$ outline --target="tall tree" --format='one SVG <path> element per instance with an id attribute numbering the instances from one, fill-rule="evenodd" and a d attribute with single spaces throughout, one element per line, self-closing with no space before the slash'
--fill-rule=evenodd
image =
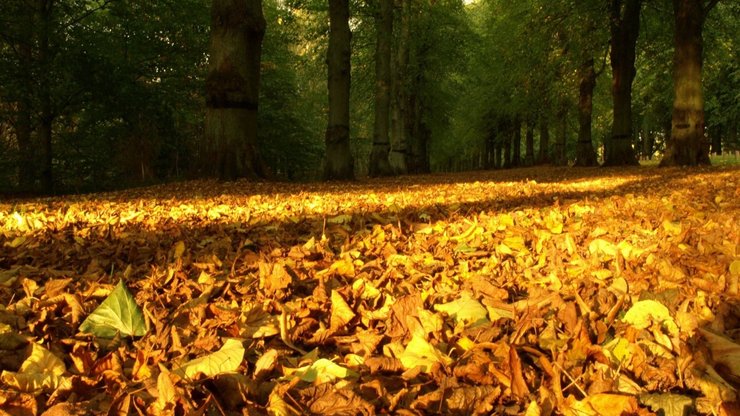
<path id="1" fill-rule="evenodd" d="M 550 163 L 551 159 L 550 154 L 550 142 L 549 125 L 546 114 L 540 114 L 540 137 L 539 148 L 538 163 L 543 164 Z"/>
<path id="2" fill-rule="evenodd" d="M 55 115 L 52 108 L 51 85 L 50 77 L 51 65 L 50 37 L 52 26 L 52 13 L 54 9 L 54 0 L 37 0 L 36 7 L 38 30 L 37 34 L 38 52 L 38 82 L 40 106 L 39 111 L 39 121 L 37 129 L 38 138 L 41 145 L 41 183 L 44 193 L 52 193 L 54 189 L 53 164 L 52 132 Z"/>
<path id="3" fill-rule="evenodd" d="M 613 119 L 611 136 L 605 144 L 605 156 L 604 165 L 610 166 L 623 165 L 634 165 L 639 164 L 632 148 L 633 137 L 632 114 L 632 84 L 636 74 L 635 62 L 636 54 L 636 45 L 639 33 L 640 15 L 642 0 L 609 0 L 610 34 L 612 78 Z"/>
<path id="4" fill-rule="evenodd" d="M 330 24 L 329 43 L 327 55 L 328 73 L 329 106 L 328 125 L 325 136 L 326 152 L 324 175 L 325 180 L 354 179 L 354 165 L 350 147 L 350 110 L 349 106 L 351 78 L 351 32 L 349 26 L 349 0 L 329 0 L 329 12 Z"/>
<path id="5" fill-rule="evenodd" d="M 370 176 L 383 176 L 392 174 L 391 167 L 388 160 L 390 148 L 390 93 L 391 71 L 391 46 L 393 34 L 393 0 L 378 0 L 379 9 L 375 16 L 376 24 L 375 77 L 375 113 L 373 141 L 373 146 L 370 157 L 369 172 Z"/>
<path id="6" fill-rule="evenodd" d="M 592 141 L 592 123 L 593 101 L 593 92 L 596 85 L 597 74 L 594 68 L 594 60 L 591 58 L 584 63 L 580 69 L 579 104 L 578 103 L 579 117 L 579 128 L 576 151 L 575 166 L 589 167 L 598 165 L 598 163 Z"/>
<path id="7" fill-rule="evenodd" d="M 408 102 L 408 91 L 407 80 L 409 72 L 409 53 L 411 38 L 411 7 L 414 0 L 395 0 L 400 14 L 399 24 L 397 25 L 399 34 L 392 63 L 392 72 L 391 89 L 392 93 L 391 112 L 391 131 L 390 135 L 391 147 L 389 155 L 389 161 L 394 174 L 404 174 L 408 172 L 407 158 L 408 146 L 407 128 L 409 115 Z"/>
<path id="8" fill-rule="evenodd" d="M 212 0 L 211 21 L 210 62 L 206 82 L 206 100 L 205 133 L 207 141 L 215 146 L 218 175 L 221 180 L 233 180 L 240 177 L 262 177 L 266 175 L 266 171 L 260 159 L 257 144 L 257 116 L 259 93 L 261 51 L 266 25 L 262 10 L 261 0 Z"/>
<path id="9" fill-rule="evenodd" d="M 704 137 L 705 124 L 704 103 L 702 92 L 702 60 L 703 43 L 702 28 L 708 12 L 717 4 L 718 0 L 673 0 L 674 12 L 674 97 L 671 128 L 671 134 L 664 157 L 660 162 L 660 166 L 692 165 L 709 164 L 709 144 Z"/>

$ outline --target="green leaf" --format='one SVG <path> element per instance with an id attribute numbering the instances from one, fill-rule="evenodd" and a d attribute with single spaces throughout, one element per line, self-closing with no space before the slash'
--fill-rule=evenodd
<path id="1" fill-rule="evenodd" d="M 127 336 L 143 336 L 147 331 L 146 323 L 144 319 L 142 311 L 136 303 L 123 281 L 119 281 L 118 285 L 102 303 L 79 327 L 80 332 L 89 333 L 101 338 L 114 338 L 117 333 Z"/>
<path id="2" fill-rule="evenodd" d="M 222 347 L 217 351 L 207 355 L 190 361 L 186 363 L 172 372 L 182 378 L 193 379 L 201 373 L 206 377 L 213 377 L 217 375 L 236 371 L 243 360 L 245 349 L 242 342 L 236 339 L 227 339 Z"/>

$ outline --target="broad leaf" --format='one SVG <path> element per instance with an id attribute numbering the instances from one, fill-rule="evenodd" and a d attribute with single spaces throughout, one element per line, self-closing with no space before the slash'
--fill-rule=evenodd
<path id="1" fill-rule="evenodd" d="M 193 379 L 199 374 L 203 374 L 206 377 L 212 377 L 217 375 L 236 371 L 242 362 L 244 357 L 245 349 L 241 341 L 234 339 L 227 339 L 221 349 L 205 356 L 192 360 L 186 363 L 172 372 L 182 378 Z"/>
<path id="2" fill-rule="evenodd" d="M 142 311 L 136 303 L 132 295 L 126 287 L 123 281 L 119 281 L 118 285 L 102 303 L 79 327 L 80 332 L 89 333 L 101 338 L 111 338 L 115 337 L 117 333 L 127 336 L 142 336 L 146 334 L 147 330 L 146 323 Z"/>

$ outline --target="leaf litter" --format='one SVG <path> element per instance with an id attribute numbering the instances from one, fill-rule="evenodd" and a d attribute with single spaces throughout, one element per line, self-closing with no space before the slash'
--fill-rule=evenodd
<path id="1" fill-rule="evenodd" d="M 735 168 L 693 170 L 540 168 L 321 184 L 187 182 L 112 193 L 0 203 L 0 415 L 112 414 L 335 415 L 394 413 L 404 415 L 427 414 L 625 415 L 737 414 L 740 379 L 740 299 L 737 292 L 740 275 L 740 176 Z"/>

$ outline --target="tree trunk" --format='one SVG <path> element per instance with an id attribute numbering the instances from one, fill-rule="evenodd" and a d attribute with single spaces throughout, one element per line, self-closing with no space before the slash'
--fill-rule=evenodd
<path id="1" fill-rule="evenodd" d="M 408 94 L 407 114 L 405 118 L 407 122 L 406 134 L 407 142 L 407 162 L 408 172 L 417 174 L 429 172 L 428 144 L 431 138 L 431 132 L 424 120 L 424 113 L 425 109 L 421 98 L 415 93 Z M 412 91 L 419 91 L 423 89 L 421 75 L 415 79 Z"/>
<path id="2" fill-rule="evenodd" d="M 594 59 L 588 59 L 581 68 L 579 92 L 579 129 L 574 166 L 588 167 L 597 166 L 598 162 L 592 141 L 592 124 L 593 94 L 596 84 L 596 73 L 594 69 Z"/>
<path id="3" fill-rule="evenodd" d="M 514 131 L 512 123 L 508 122 L 503 123 L 502 128 L 500 129 L 502 137 L 503 143 L 503 162 L 502 166 L 505 170 L 512 167 L 512 144 L 514 137 Z"/>
<path id="4" fill-rule="evenodd" d="M 521 164 L 521 130 L 522 124 L 521 119 L 517 118 L 514 123 L 513 129 L 513 141 L 511 163 L 511 167 L 519 167 Z"/>
<path id="5" fill-rule="evenodd" d="M 550 143 L 549 127 L 547 119 L 545 115 L 542 115 L 540 121 L 540 140 L 539 149 L 538 164 L 545 164 L 550 163 L 550 156 L 549 141 Z"/>
<path id="6" fill-rule="evenodd" d="M 23 38 L 19 40 L 18 46 L 20 69 L 20 87 L 15 125 L 16 139 L 18 143 L 19 156 L 18 161 L 19 189 L 25 192 L 32 191 L 35 186 L 35 160 L 32 139 L 32 117 L 31 119 L 33 81 L 31 76 L 32 72 L 32 49 L 31 44 L 33 20 L 29 14 L 28 22 L 23 23 Z"/>
<path id="7" fill-rule="evenodd" d="M 38 65 L 39 73 L 38 77 L 39 99 L 39 124 L 37 128 L 38 139 L 41 146 L 41 184 L 43 192 L 49 194 L 54 193 L 53 160 L 52 133 L 54 118 L 51 97 L 50 70 L 51 70 L 49 46 L 52 14 L 55 0 L 38 0 L 36 11 L 38 15 Z"/>
<path id="8" fill-rule="evenodd" d="M 558 118 L 559 122 L 558 126 L 553 158 L 553 163 L 558 166 L 568 166 L 568 161 L 566 153 L 567 135 L 567 110 L 563 109 L 558 112 Z"/>
<path id="9" fill-rule="evenodd" d="M 530 166 L 534 165 L 534 118 L 528 118 L 526 125 L 525 148 L 525 160 L 524 162 L 525 166 Z"/>
<path id="10" fill-rule="evenodd" d="M 717 125 L 708 128 L 709 135 L 711 142 L 711 149 L 710 153 L 716 155 L 722 155 L 722 146 L 723 130 L 721 125 Z"/>
<path id="11" fill-rule="evenodd" d="M 605 144 L 605 156 L 604 165 L 608 166 L 629 165 L 638 165 L 632 146 L 632 116 L 631 99 L 632 85 L 636 72 L 635 66 L 636 44 L 639 34 L 640 12 L 642 0 L 610 0 L 610 8 L 611 50 L 610 54 L 613 80 L 612 88 L 613 110 L 613 120 L 611 137 Z"/>
<path id="12" fill-rule="evenodd" d="M 206 83 L 206 99 L 205 136 L 208 143 L 212 144 L 215 151 L 217 176 L 222 180 L 233 180 L 241 177 L 254 178 L 266 176 L 266 170 L 259 156 L 257 141 L 257 117 L 259 93 L 261 50 L 266 24 L 262 11 L 261 0 L 212 0 L 211 17 L 210 59 Z"/>
<path id="13" fill-rule="evenodd" d="M 329 0 L 330 31 L 327 58 L 328 69 L 329 115 L 328 125 L 325 138 L 326 146 L 326 155 L 324 175 L 324 180 L 345 180 L 354 178 L 354 165 L 350 147 L 349 127 L 350 119 L 350 102 L 351 68 L 350 64 L 351 52 L 351 32 L 349 26 L 349 0 Z"/>
<path id="14" fill-rule="evenodd" d="M 391 147 L 389 161 L 394 174 L 400 175 L 408 172 L 407 158 L 408 140 L 406 128 L 408 111 L 407 106 L 407 79 L 409 55 L 411 0 L 401 0 L 398 5 L 400 9 L 400 23 L 399 28 L 400 34 L 397 41 L 397 49 L 393 63 L 394 67 L 392 73 L 392 98 Z"/>
<path id="15" fill-rule="evenodd" d="M 375 87 L 375 112 L 373 146 L 370 157 L 369 172 L 370 177 L 391 175 L 392 171 L 389 163 L 390 141 L 389 135 L 390 127 L 390 94 L 391 72 L 391 46 L 393 31 L 393 5 L 392 0 L 379 0 L 379 11 L 376 15 L 376 31 L 377 35 L 375 56 L 376 60 L 375 74 L 376 78 Z"/>
<path id="16" fill-rule="evenodd" d="M 674 102 L 673 106 L 671 138 L 668 142 L 665 155 L 659 166 L 693 165 L 710 164 L 709 155 L 709 146 L 704 137 L 705 122 L 702 89 L 702 51 L 703 45 L 702 28 L 706 12 L 703 5 L 703 0 L 673 0 L 675 21 L 674 36 Z"/>

